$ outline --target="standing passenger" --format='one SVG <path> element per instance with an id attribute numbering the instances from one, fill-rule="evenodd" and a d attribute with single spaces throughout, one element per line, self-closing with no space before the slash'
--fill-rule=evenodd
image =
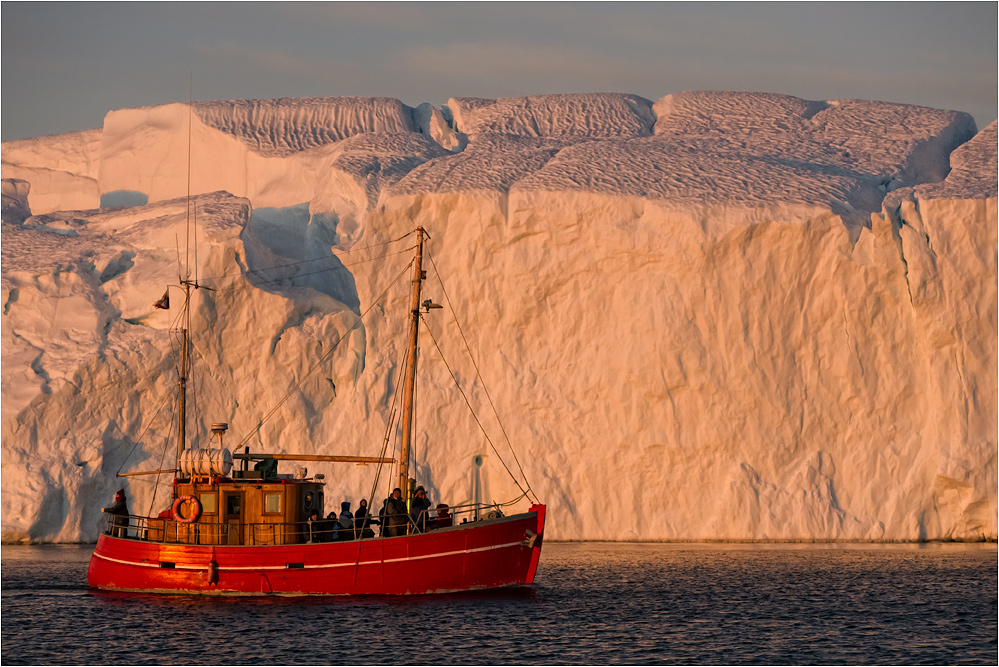
<path id="1" fill-rule="evenodd" d="M 391 532 L 388 519 L 390 498 L 386 498 L 383 502 L 383 505 L 379 512 L 379 520 L 380 528 L 379 535 L 382 537 L 386 537 L 391 536 Z"/>
<path id="2" fill-rule="evenodd" d="M 102 511 L 113 515 L 109 532 L 114 537 L 127 537 L 127 529 L 129 513 L 127 507 L 125 492 L 122 487 L 115 495 L 111 506 L 103 509 Z"/>
<path id="3" fill-rule="evenodd" d="M 406 528 L 408 521 L 408 514 L 405 501 L 401 497 L 401 489 L 396 486 L 387 502 L 386 518 L 390 527 L 388 533 L 390 537 L 404 535 L 407 533 Z"/>
<path id="4" fill-rule="evenodd" d="M 354 516 L 355 522 L 355 530 L 358 531 L 358 535 L 363 538 L 374 537 L 374 532 L 369 528 L 369 524 L 375 524 L 379 521 L 371 519 L 367 504 L 367 500 L 362 498 L 359 502 L 359 506 Z"/>
<path id="5" fill-rule="evenodd" d="M 346 501 L 341 503 L 341 512 L 338 519 L 339 535 L 340 539 L 350 540 L 356 538 L 356 534 L 354 526 L 354 517 L 350 510 L 350 502 Z"/>
<path id="6" fill-rule="evenodd" d="M 358 508 L 354 515 L 355 521 L 365 525 L 371 521 L 368 516 L 367 501 L 363 497 L 359 502 Z"/>
<path id="7" fill-rule="evenodd" d="M 409 514 L 418 531 L 425 532 L 428 518 L 428 514 L 430 507 L 430 502 L 427 498 L 424 486 L 418 486 L 412 500 Z"/>

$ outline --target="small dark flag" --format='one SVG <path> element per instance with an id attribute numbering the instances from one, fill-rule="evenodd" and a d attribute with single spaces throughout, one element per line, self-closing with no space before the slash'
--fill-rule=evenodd
<path id="1" fill-rule="evenodd" d="M 160 309 L 169 309 L 169 289 L 164 294 L 162 298 L 154 304 L 154 307 Z"/>

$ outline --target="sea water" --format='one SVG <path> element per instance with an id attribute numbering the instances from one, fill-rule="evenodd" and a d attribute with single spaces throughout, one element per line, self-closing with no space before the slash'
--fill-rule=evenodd
<path id="1" fill-rule="evenodd" d="M 93 546 L 2 547 L 2 664 L 610 664 L 689 663 L 714 664 L 997 664 L 997 549 L 995 544 L 847 545 L 804 545 L 547 543 L 534 586 L 497 591 L 434 596 L 337 598 L 208 598 L 97 592 L 86 587 L 86 569 Z"/>

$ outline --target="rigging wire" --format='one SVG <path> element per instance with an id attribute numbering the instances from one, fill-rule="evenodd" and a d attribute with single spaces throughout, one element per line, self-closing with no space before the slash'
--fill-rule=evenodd
<path id="1" fill-rule="evenodd" d="M 482 385 L 486 397 L 520 472 L 530 490 L 531 486 L 503 423 L 500 417 L 476 362 L 452 304 L 440 274 L 433 259 L 432 255 L 428 249 L 427 254 L 443 292 L 446 301 L 469 357 L 476 371 L 476 376 Z M 537 496 L 533 498 L 537 503 Z"/>
<path id="2" fill-rule="evenodd" d="M 391 438 L 396 415 L 397 414 L 396 407 L 399 401 L 405 382 L 399 382 L 396 387 L 390 409 L 390 418 L 386 426 L 386 430 L 383 439 L 382 447 L 379 454 L 379 459 L 384 459 L 386 455 Z M 369 513 L 373 511 L 374 498 L 383 468 L 386 464 L 380 461 L 376 470 L 376 474 L 372 484 L 370 495 L 368 502 Z M 404 348 L 400 354 L 399 368 L 403 367 L 405 360 L 406 351 Z M 391 474 L 389 477 L 391 481 Z"/>
<path id="3" fill-rule="evenodd" d="M 199 409 L 198 398 L 199 394 L 198 389 L 199 380 L 203 377 L 193 372 L 193 368 L 195 360 L 195 354 L 188 354 L 188 374 L 191 398 L 190 402 L 193 419 L 192 420 L 196 427 L 196 435 L 198 434 L 197 427 L 199 423 Z M 188 342 L 192 352 L 196 349 L 194 341 L 194 337 L 190 328 L 188 331 Z"/>
<path id="4" fill-rule="evenodd" d="M 292 390 L 275 408 L 279 407 L 290 395 L 299 386 L 323 363 L 328 356 L 334 352 L 339 344 L 343 340 L 343 336 L 341 338 L 329 353 L 320 360 L 315 367 L 312 368 Z M 183 327 L 184 323 L 184 315 L 187 309 L 179 309 L 170 324 L 168 330 L 176 335 L 179 333 L 179 329 Z M 122 464 L 116 472 L 116 477 L 118 473 L 120 473 L 125 464 L 133 453 L 137 443 L 149 428 L 165 404 L 165 401 L 158 409 L 153 419 L 140 434 L 138 439 L 133 444 Z M 391 253 L 377 257 L 359 261 L 348 265 L 344 265 L 340 267 L 335 267 L 326 270 L 336 270 L 350 266 L 353 266 L 367 262 L 411 251 L 413 248 L 408 248 L 401 251 Z M 403 240 L 415 232 L 410 232 L 396 239 L 380 244 L 374 244 L 354 250 L 361 250 L 366 248 L 370 248 L 388 245 Z M 390 285 L 375 301 L 362 315 L 362 317 L 370 311 L 372 307 L 378 303 L 383 298 L 385 294 L 399 278 L 398 276 Z M 192 392 L 194 395 L 191 400 L 196 413 L 197 409 L 196 394 L 195 387 L 192 386 Z M 104 457 L 124 446 L 126 443 L 122 443 L 117 445 L 107 452 L 105 452 Z M 361 321 L 361 318 L 358 318 L 354 325 L 345 333 L 344 337 L 356 328 Z M 257 429 L 262 425 L 264 421 L 271 416 L 270 414 L 262 420 L 260 424 L 258 424 Z M 403 271 L 403 274 L 412 264 L 412 260 Z M 179 250 L 178 248 L 178 264 L 180 263 Z M 273 281 L 266 281 L 258 284 L 265 284 L 268 282 L 275 282 Z M 249 436 L 239 443 L 242 445 Z M 255 271 L 263 271 L 268 269 L 259 269 Z M 319 259 L 329 259 L 329 257 L 324 258 L 316 258 Z M 220 288 L 223 289 L 232 289 L 230 288 Z M 312 274 L 303 274 L 307 276 Z M 181 271 L 182 267 L 178 266 Z M 306 260 L 310 262 L 314 260 Z M 277 269 L 281 267 L 273 267 Z M 232 275 L 238 275 L 237 273 Z M 179 368 L 177 372 L 179 373 Z M 321 271 L 316 273 L 323 272 Z M 167 441 L 168 445 L 169 441 Z"/>
<path id="5" fill-rule="evenodd" d="M 151 420 L 134 441 L 132 447 L 119 467 L 114 476 L 118 477 L 125 464 L 131 456 L 138 444 L 142 439 L 142 438 L 155 421 L 159 414 L 162 410 L 163 406 L 167 404 L 172 396 L 168 396 L 167 399 L 162 402 Z"/>
<path id="6" fill-rule="evenodd" d="M 118 380 L 108 380 L 110 381 L 97 386 L 91 384 L 91 391 L 97 391 L 109 388 L 118 384 Z M 121 442 L 110 449 L 104 452 L 102 456 L 106 457 L 127 444 L 127 442 Z M 173 321 L 167 330 L 167 331 L 172 333 L 176 328 L 182 313 L 178 313 Z M 77 465 L 82 465 L 91 461 L 87 460 L 78 462 Z"/>
<path id="7" fill-rule="evenodd" d="M 360 325 L 364 316 L 379 303 L 399 279 L 403 277 L 415 260 L 414 259 L 390 282 L 388 286 L 355 321 L 353 325 L 342 335 L 333 346 L 286 394 L 258 423 L 236 446 L 237 450 L 245 444 L 254 434 L 258 433 L 263 425 L 301 386 L 338 348 L 338 347 L 349 334 Z"/>
<path id="8" fill-rule="evenodd" d="M 445 365 L 461 395 L 472 414 L 473 418 L 476 422 L 490 446 L 502 465 L 521 492 L 526 495 L 530 489 L 530 485 L 525 476 L 525 481 L 528 485 L 528 490 L 525 490 L 520 484 L 517 478 L 507 465 L 498 451 L 472 407 L 470 402 L 447 361 L 433 333 L 428 324 L 421 314 L 421 318 L 427 326 L 426 329 L 441 356 Z"/>
<path id="9" fill-rule="evenodd" d="M 384 460 L 390 442 L 396 415 L 396 405 L 399 400 L 404 382 L 399 382 L 396 388 L 390 408 L 390 416 L 387 423 L 381 449 L 379 453 L 379 459 L 368 500 L 368 520 L 374 515 L 374 500 L 381 474 L 385 465 Z M 384 522 L 388 519 L 388 514 L 380 514 L 380 532 L 385 529 Z M 401 367 L 404 362 L 406 349 L 401 351 L 399 366 Z M 359 564 L 361 553 L 359 548 L 355 562 L 355 567 Z M 362 528 L 370 524 L 370 520 L 362 523 Z M 360 540 L 365 540 L 362 529 Z M 357 573 L 355 569 L 355 584 Z M 391 475 L 387 478 L 391 481 Z"/>
<path id="10" fill-rule="evenodd" d="M 418 413 L 418 404 L 419 373 L 414 373 L 413 384 L 412 430 L 412 433 L 416 434 L 420 432 L 417 425 Z M 414 442 L 411 442 L 411 448 L 413 451 L 410 458 L 411 467 L 415 467 L 414 461 L 416 457 L 415 454 L 416 446 Z M 415 368 L 419 369 L 420 354 L 420 350 L 417 346 Z M 424 454 L 426 455 L 426 446 Z M 407 489 L 407 498 L 409 493 Z"/>
<path id="11" fill-rule="evenodd" d="M 151 517 L 156 497 L 161 476 L 161 474 L 156 474 L 154 487 L 151 495 L 149 509 L 146 515 Z M 157 470 L 163 470 L 163 462 L 165 458 L 167 450 L 170 448 L 170 442 L 168 439 L 164 439 L 164 445 L 159 464 Z"/>

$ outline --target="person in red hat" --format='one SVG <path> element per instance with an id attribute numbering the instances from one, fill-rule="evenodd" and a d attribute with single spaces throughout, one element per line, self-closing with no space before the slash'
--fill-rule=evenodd
<path id="1" fill-rule="evenodd" d="M 114 537 L 126 537 L 129 512 L 127 506 L 125 492 L 123 488 L 116 493 L 112 506 L 102 509 L 103 512 L 115 515 L 112 520 L 110 534 Z"/>

